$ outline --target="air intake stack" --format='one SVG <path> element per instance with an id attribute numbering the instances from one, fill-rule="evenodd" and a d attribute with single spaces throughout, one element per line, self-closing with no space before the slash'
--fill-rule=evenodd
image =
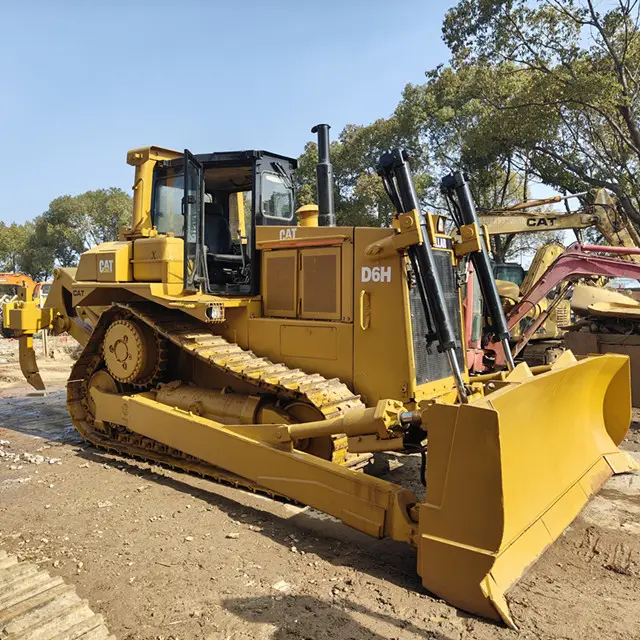
<path id="1" fill-rule="evenodd" d="M 333 173 L 330 159 L 329 138 L 329 133 L 330 125 L 326 124 L 320 124 L 313 127 L 311 133 L 317 133 L 318 139 L 318 162 L 316 171 L 317 177 L 317 194 L 319 213 L 319 217 L 318 222 L 319 226 L 335 226 L 336 222 L 333 193 Z"/>

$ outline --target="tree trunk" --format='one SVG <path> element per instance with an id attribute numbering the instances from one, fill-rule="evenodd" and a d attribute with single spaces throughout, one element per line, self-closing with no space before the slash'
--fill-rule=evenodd
<path id="1" fill-rule="evenodd" d="M 496 263 L 501 263 L 505 262 L 505 248 L 502 236 L 498 235 L 496 236 L 492 236 L 491 241 L 493 258 Z"/>
<path id="2" fill-rule="evenodd" d="M 640 214 L 632 202 L 628 195 L 619 193 L 616 194 L 624 212 L 628 216 L 630 224 L 640 225 Z"/>

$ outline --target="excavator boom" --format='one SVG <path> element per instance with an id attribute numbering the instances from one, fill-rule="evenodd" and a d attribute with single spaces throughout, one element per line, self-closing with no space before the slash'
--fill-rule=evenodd
<path id="1" fill-rule="evenodd" d="M 523 300 L 512 309 L 507 316 L 509 328 L 513 327 L 539 302 L 555 288 L 558 284 L 582 277 L 599 276 L 610 278 L 623 277 L 640 279 L 640 264 L 623 260 L 622 256 L 640 256 L 640 248 L 627 249 L 619 247 L 611 247 L 595 245 L 573 245 L 559 256 L 530 289 L 524 293 Z M 617 254 L 620 258 L 600 255 L 596 255 L 603 252 Z"/>
<path id="2" fill-rule="evenodd" d="M 618 211 L 614 198 L 604 188 L 595 192 L 594 201 L 582 210 L 566 214 L 554 212 L 536 211 L 524 211 L 525 208 L 541 203 L 558 202 L 561 198 L 554 198 L 522 204 L 505 210 L 479 214 L 480 221 L 487 229 L 489 235 L 513 234 L 565 230 L 578 230 L 594 227 L 598 230 L 610 246 L 629 248 L 640 247 L 640 236 L 633 225 Z M 640 263 L 640 255 L 628 254 L 625 259 Z"/>
<path id="3" fill-rule="evenodd" d="M 33 291 L 35 289 L 36 285 L 35 281 L 28 275 L 19 273 L 8 273 L 4 272 L 0 274 L 0 286 L 8 286 L 27 287 Z"/>
<path id="4" fill-rule="evenodd" d="M 517 344 L 513 348 L 514 355 L 518 355 L 525 347 L 538 328 L 543 324 L 559 303 L 566 299 L 573 289 L 573 283 L 582 278 L 596 277 L 613 278 L 620 277 L 640 279 L 640 264 L 622 258 L 640 255 L 640 248 L 610 247 L 602 245 L 583 245 L 575 244 L 562 252 L 524 293 L 519 301 L 509 311 L 506 316 L 509 330 L 513 331 L 524 317 L 528 316 L 555 288 L 560 287 L 552 300 L 519 335 Z M 487 345 L 495 354 L 497 365 L 503 365 L 505 361 L 502 351 L 503 346 L 494 340 Z M 619 257 L 602 255 L 605 252 Z"/>

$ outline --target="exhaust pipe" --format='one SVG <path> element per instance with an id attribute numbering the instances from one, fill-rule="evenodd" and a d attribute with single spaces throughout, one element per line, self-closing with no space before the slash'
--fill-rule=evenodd
<path id="1" fill-rule="evenodd" d="M 329 140 L 329 133 L 330 125 L 326 124 L 320 124 L 313 127 L 311 133 L 317 133 L 318 139 L 318 162 L 316 170 L 317 180 L 317 194 L 319 213 L 318 226 L 336 226 L 336 220 L 333 193 L 333 173 L 330 159 Z"/>

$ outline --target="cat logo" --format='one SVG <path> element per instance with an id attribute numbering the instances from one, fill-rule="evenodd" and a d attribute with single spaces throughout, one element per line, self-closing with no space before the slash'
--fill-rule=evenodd
<path id="1" fill-rule="evenodd" d="M 99 273 L 112 273 L 113 271 L 113 264 L 114 260 L 112 259 L 108 260 L 106 259 L 103 259 L 99 260 Z"/>
<path id="2" fill-rule="evenodd" d="M 296 228 L 289 228 L 285 229 L 280 229 L 279 234 L 279 239 L 282 240 L 292 240 L 296 238 Z"/>
<path id="3" fill-rule="evenodd" d="M 555 225 L 556 217 L 549 217 L 545 218 L 527 218 L 527 226 L 532 227 L 550 227 Z"/>

